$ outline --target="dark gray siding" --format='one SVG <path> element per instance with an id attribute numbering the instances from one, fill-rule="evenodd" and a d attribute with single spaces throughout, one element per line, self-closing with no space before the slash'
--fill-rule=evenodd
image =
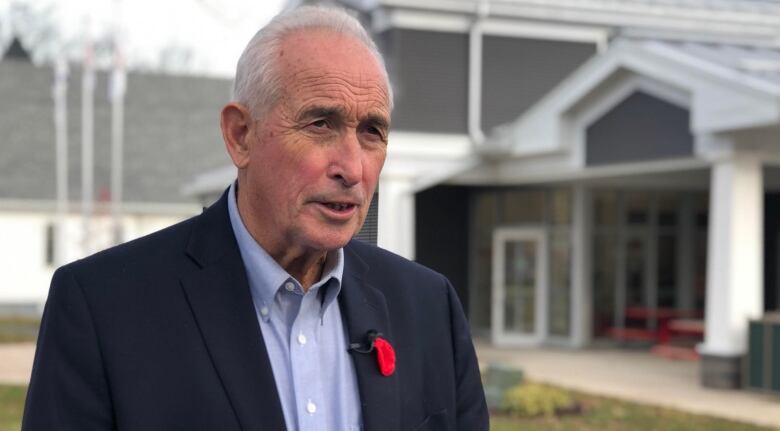
<path id="1" fill-rule="evenodd" d="M 363 225 L 361 229 L 353 238 L 375 245 L 377 242 L 377 235 L 378 231 L 377 227 L 378 213 L 378 202 L 379 198 L 378 193 L 375 193 L 373 197 Z"/>
<path id="2" fill-rule="evenodd" d="M 765 310 L 770 311 L 780 311 L 780 269 L 777 264 L 780 259 L 778 255 L 780 252 L 780 193 L 765 193 L 764 204 L 764 285 L 765 286 L 764 303 Z"/>
<path id="3" fill-rule="evenodd" d="M 641 92 L 635 92 L 590 126 L 586 132 L 586 165 L 600 165 L 613 163 L 652 160 L 688 156 L 693 155 L 693 137 L 689 130 L 689 112 L 682 108 Z"/>
<path id="4" fill-rule="evenodd" d="M 377 35 L 377 42 L 385 56 L 396 96 L 396 107 L 393 113 L 393 129 L 430 132 L 467 133 L 468 89 L 468 34 L 398 29 L 392 29 Z M 483 91 L 483 128 L 487 131 L 496 126 L 515 119 L 536 102 L 576 68 L 595 53 L 595 44 L 565 42 L 486 36 L 484 40 Z"/>
<path id="5" fill-rule="evenodd" d="M 457 186 L 436 186 L 415 195 L 415 223 L 416 227 L 415 244 L 416 261 L 442 273 L 450 279 L 465 309 L 469 310 L 468 279 L 469 255 L 469 198 L 470 188 Z"/>
<path id="6" fill-rule="evenodd" d="M 229 97 L 230 80 L 153 74 L 131 74 L 128 78 L 125 110 L 124 199 L 128 201 L 169 203 L 192 201 L 180 194 L 180 188 L 199 172 L 229 164 L 222 142 L 219 126 L 219 112 Z M 28 62 L 5 59 L 0 65 L 0 198 L 18 199 L 53 199 L 55 195 L 55 159 L 51 68 L 35 66 Z M 101 72 L 97 76 L 95 100 L 95 197 L 107 199 L 110 186 L 110 108 L 107 96 L 107 75 Z M 69 197 L 73 200 L 80 199 L 81 123 L 81 74 L 79 69 L 71 69 L 68 91 Z"/>
<path id="7" fill-rule="evenodd" d="M 483 69 L 482 128 L 487 134 L 495 126 L 512 121 L 541 99 L 543 96 L 595 53 L 595 45 L 590 43 L 582 43 L 486 36 L 483 43 Z"/>
<path id="8" fill-rule="evenodd" d="M 467 133 L 467 114 L 468 38 L 466 34 L 445 33 L 426 31 L 392 29 L 377 35 L 377 41 L 385 56 L 395 94 L 395 108 L 393 112 L 393 129 L 428 132 Z"/>

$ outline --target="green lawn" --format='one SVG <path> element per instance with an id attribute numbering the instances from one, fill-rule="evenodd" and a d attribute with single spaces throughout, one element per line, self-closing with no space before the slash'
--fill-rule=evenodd
<path id="1" fill-rule="evenodd" d="M 772 429 L 679 412 L 673 410 L 650 407 L 638 404 L 577 393 L 573 393 L 584 407 L 584 414 L 552 418 L 514 419 L 503 417 L 492 417 L 491 431 L 605 431 L 768 431 Z M 16 431 L 20 429 L 22 411 L 26 388 L 17 386 L 0 386 L 0 431 Z"/>
<path id="2" fill-rule="evenodd" d="M 40 323 L 40 319 L 21 317 L 0 317 L 0 343 L 33 342 L 36 340 Z"/>
<path id="3" fill-rule="evenodd" d="M 583 408 L 582 414 L 558 417 L 514 418 L 495 416 L 491 418 L 491 431 L 561 431 L 565 430 L 580 431 L 769 431 L 773 429 L 680 412 L 675 410 L 654 407 L 613 399 L 572 392 L 575 399 L 579 401 Z"/>
<path id="4" fill-rule="evenodd" d="M 26 391 L 26 387 L 20 386 L 10 386 L 0 385 L 0 431 L 18 431 L 21 427 L 21 418 Z"/>

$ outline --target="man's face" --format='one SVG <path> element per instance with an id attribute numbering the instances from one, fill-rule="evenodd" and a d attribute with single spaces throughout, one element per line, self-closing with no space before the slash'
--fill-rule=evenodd
<path id="1" fill-rule="evenodd" d="M 284 85 L 281 98 L 269 112 L 250 126 L 248 140 L 250 147 L 246 166 L 240 174 L 239 205 L 249 206 L 245 222 L 255 227 L 256 238 L 264 247 L 272 249 L 287 248 L 315 251 L 332 250 L 344 246 L 362 226 L 385 159 L 390 113 L 387 89 L 379 64 L 366 48 L 354 38 L 324 30 L 306 30 L 287 35 L 282 42 L 279 57 Z"/>

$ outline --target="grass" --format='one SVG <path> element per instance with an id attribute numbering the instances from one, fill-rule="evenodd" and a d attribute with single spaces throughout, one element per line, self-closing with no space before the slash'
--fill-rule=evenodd
<path id="1" fill-rule="evenodd" d="M 565 430 L 590 431 L 769 431 L 774 429 L 709 417 L 686 413 L 670 409 L 650 406 L 609 398 L 590 395 L 572 391 L 572 395 L 582 406 L 582 414 L 546 417 L 518 418 L 496 415 L 491 418 L 491 431 L 561 431 Z"/>
<path id="2" fill-rule="evenodd" d="M 33 342 L 36 340 L 40 323 L 40 320 L 36 318 L 20 317 L 0 317 L 0 343 Z"/>
<path id="3" fill-rule="evenodd" d="M 491 431 L 617 431 L 768 431 L 772 429 L 686 413 L 669 409 L 659 408 L 613 399 L 572 392 L 573 397 L 582 403 L 584 414 L 558 417 L 516 418 L 497 416 L 491 417 Z M 24 386 L 0 386 L 0 431 L 20 430 L 21 418 L 26 390 Z"/>
<path id="4" fill-rule="evenodd" d="M 26 387 L 22 386 L 12 386 L 0 385 L 0 431 L 18 431 L 21 427 L 21 419 L 26 391 Z"/>

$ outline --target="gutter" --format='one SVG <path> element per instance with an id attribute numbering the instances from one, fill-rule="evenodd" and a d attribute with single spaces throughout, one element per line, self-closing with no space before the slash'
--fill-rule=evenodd
<path id="1" fill-rule="evenodd" d="M 481 127 L 482 93 L 483 39 L 483 29 L 484 21 L 489 15 L 489 0 L 480 0 L 476 5 L 475 18 L 469 30 L 469 63 L 468 86 L 468 119 L 467 130 L 472 143 L 472 147 L 475 149 L 483 144 L 485 140 L 485 136 Z"/>

